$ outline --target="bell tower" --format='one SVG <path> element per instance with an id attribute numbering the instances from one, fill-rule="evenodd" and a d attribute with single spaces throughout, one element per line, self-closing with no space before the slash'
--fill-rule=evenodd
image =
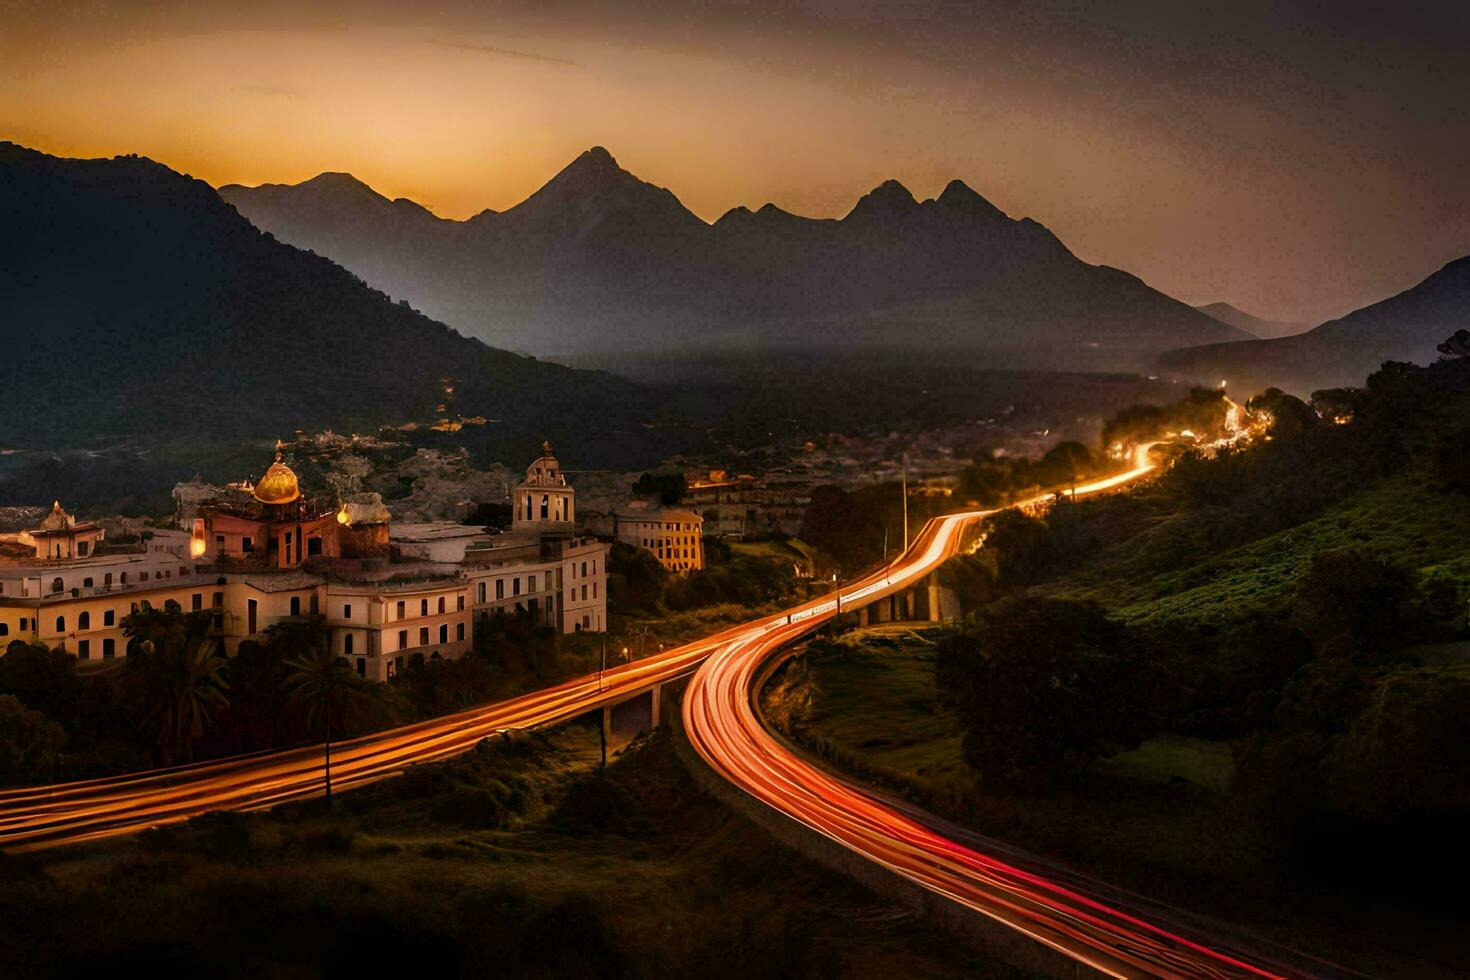
<path id="1" fill-rule="evenodd" d="M 568 484 L 549 443 L 543 443 L 543 455 L 531 464 L 523 481 L 515 487 L 513 530 L 546 533 L 571 533 L 575 523 L 575 490 Z"/>

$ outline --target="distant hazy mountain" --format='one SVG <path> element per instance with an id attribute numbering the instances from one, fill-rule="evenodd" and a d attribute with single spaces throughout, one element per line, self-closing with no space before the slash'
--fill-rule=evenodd
<path id="1" fill-rule="evenodd" d="M 1269 320 L 1253 316 L 1223 301 L 1194 307 L 1199 311 L 1221 322 L 1237 328 L 1259 339 L 1270 339 L 1298 334 L 1310 329 L 1312 324 Z"/>
<path id="2" fill-rule="evenodd" d="M 1437 359 L 1436 345 L 1460 328 L 1470 327 L 1470 255 L 1449 263 L 1411 289 L 1298 335 L 1277 339 L 1206 345 L 1168 352 L 1160 358 L 1160 367 L 1170 374 L 1201 380 L 1225 379 L 1240 390 L 1272 384 L 1304 395 L 1317 388 L 1359 384 L 1385 361 L 1394 360 L 1424 364 Z"/>
<path id="3" fill-rule="evenodd" d="M 296 245 L 330 256 L 383 290 L 491 343 L 522 350 L 559 353 L 735 347 L 899 347 L 1004 352 L 1008 359 L 1053 365 L 1138 366 L 1165 348 L 1242 338 L 1245 334 L 1152 289 L 1126 272 L 1081 262 L 1045 228 L 1029 219 L 1013 220 L 957 180 L 936 199 L 919 202 L 898 182 L 888 181 L 864 196 L 842 220 L 810 220 L 768 205 L 756 211 L 736 207 L 711 226 L 684 208 L 672 192 L 637 179 L 600 147 L 586 151 L 527 200 L 504 212 L 485 211 L 463 222 L 442 220 L 407 200 L 390 201 L 349 176 L 326 174 L 299 185 L 225 186 L 219 193 L 255 224 Z"/>
<path id="4" fill-rule="evenodd" d="M 298 427 L 373 428 L 383 423 L 433 422 L 439 405 L 492 420 L 464 436 L 529 452 L 545 438 L 605 448 L 616 426 L 642 431 L 644 390 L 620 379 L 545 363 L 488 347 L 390 299 L 329 260 L 280 243 L 245 220 L 208 185 L 136 155 L 105 160 L 65 160 L 0 142 L 0 309 L 11 351 L 0 366 L 6 409 L 0 416 L 0 445 L 54 448 L 125 437 L 186 437 L 218 445 L 226 439 L 288 435 Z M 410 204 L 383 201 L 349 178 L 325 176 L 294 190 L 302 214 L 350 213 L 364 223 L 357 232 L 407 244 L 414 229 L 438 220 Z M 333 203 L 353 199 L 360 205 L 343 211 Z"/>

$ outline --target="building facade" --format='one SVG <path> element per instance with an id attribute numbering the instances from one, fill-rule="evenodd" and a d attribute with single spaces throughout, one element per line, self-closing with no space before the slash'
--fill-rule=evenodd
<path id="1" fill-rule="evenodd" d="M 335 505 L 303 496 L 281 453 L 245 502 L 235 493 L 224 500 L 202 502 L 190 513 L 188 534 L 161 535 L 167 545 L 112 553 L 98 550 L 103 529 L 73 520 L 57 504 L 40 527 L 10 537 L 0 561 L 0 647 L 17 640 L 63 649 L 88 662 L 125 655 L 124 618 L 148 608 L 212 614 L 213 631 L 231 657 L 246 640 L 262 641 L 271 625 L 318 621 L 326 627 L 331 648 L 363 676 L 385 681 L 417 659 L 456 658 L 472 649 L 477 616 L 519 615 L 566 633 L 606 629 L 606 544 L 574 534 L 574 491 L 559 479 L 559 467 L 549 452 L 534 464 L 516 494 L 530 493 L 531 504 L 504 533 L 427 533 L 421 525 L 410 533 L 406 555 L 394 545 L 389 513 L 376 494 L 361 494 Z M 539 497 L 548 497 L 544 518 Z M 459 561 L 433 560 L 458 554 Z"/>
<path id="2" fill-rule="evenodd" d="M 649 507 L 645 509 L 626 509 L 615 514 L 615 537 L 619 542 L 646 550 L 655 555 L 663 566 L 673 572 L 682 573 L 704 568 L 704 555 L 702 541 L 703 519 L 693 511 L 681 508 Z"/>
<path id="3" fill-rule="evenodd" d="M 472 545 L 465 551 L 464 567 L 472 584 L 476 616 L 524 616 L 541 625 L 554 626 L 564 633 L 607 630 L 607 544 L 576 532 L 575 491 L 567 482 L 548 444 L 543 455 L 528 468 L 525 479 L 513 490 L 514 513 L 511 529 Z"/>

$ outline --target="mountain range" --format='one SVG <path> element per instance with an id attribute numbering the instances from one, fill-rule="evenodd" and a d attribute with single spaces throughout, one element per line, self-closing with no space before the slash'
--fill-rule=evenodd
<path id="1" fill-rule="evenodd" d="M 1248 391 L 1272 385 L 1303 395 L 1320 388 L 1359 385 L 1386 360 L 1425 364 L 1437 359 L 1436 346 L 1457 330 L 1470 327 L 1470 255 L 1451 262 L 1408 290 L 1299 334 L 1280 338 L 1207 345 L 1166 352 L 1159 359 L 1160 370 L 1170 375 L 1201 381 L 1227 380 L 1235 390 Z"/>
<path id="2" fill-rule="evenodd" d="M 1199 311 L 1219 321 L 1235 327 L 1258 339 L 1268 339 L 1298 334 L 1310 329 L 1312 325 L 1308 323 L 1269 320 L 1247 313 L 1223 301 L 1194 307 Z"/>
<path id="3" fill-rule="evenodd" d="M 577 446 L 587 466 L 628 440 L 642 440 L 652 396 L 638 384 L 597 372 L 579 371 L 489 347 L 391 299 L 331 261 L 280 242 L 247 221 L 208 185 L 140 156 L 87 160 L 55 158 L 11 143 L 0 143 L 0 310 L 13 351 L 0 365 L 7 410 L 0 414 L 0 446 L 44 449 L 179 437 L 199 445 L 287 436 L 299 426 L 371 431 L 378 425 L 417 423 L 426 428 L 446 412 L 485 417 L 486 423 L 462 434 L 499 447 L 505 459 L 527 458 L 548 437 L 562 447 Z"/>
<path id="4" fill-rule="evenodd" d="M 951 182 L 937 198 L 920 202 L 895 180 L 866 193 L 842 219 L 809 219 L 767 204 L 755 211 L 736 207 L 710 225 L 684 207 L 673 193 L 630 174 L 602 147 L 584 152 L 528 199 L 503 212 L 485 211 L 463 221 L 445 220 L 408 199 L 391 200 L 348 174 L 327 173 L 296 185 L 223 186 L 219 194 L 255 225 L 294 245 L 328 256 L 379 289 L 493 345 L 543 354 L 768 348 L 953 350 L 992 353 L 1007 363 L 1138 369 L 1163 349 L 1246 338 L 1248 334 L 1154 290 L 1127 272 L 1083 262 L 1043 226 L 1029 219 L 1013 220 L 959 180 Z"/>

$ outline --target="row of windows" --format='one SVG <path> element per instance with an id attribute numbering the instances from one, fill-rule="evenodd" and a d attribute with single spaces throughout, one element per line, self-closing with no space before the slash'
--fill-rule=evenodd
<path id="1" fill-rule="evenodd" d="M 580 577 L 587 577 L 589 573 L 589 562 L 584 560 L 580 564 Z M 596 560 L 594 559 L 590 561 L 591 575 L 597 575 Z M 573 577 L 579 577 L 577 574 L 578 567 L 576 563 L 573 563 L 572 568 Z"/>
<path id="2" fill-rule="evenodd" d="M 538 589 L 537 577 L 534 573 L 524 577 L 525 593 L 529 595 L 537 593 Z M 495 587 L 495 600 L 502 600 L 506 598 L 506 579 L 496 579 L 494 583 Z M 519 575 L 510 579 L 511 587 L 510 597 L 517 597 L 522 595 L 522 579 Z M 487 602 L 487 582 L 481 580 L 477 585 L 476 599 L 477 603 L 483 604 Z M 553 573 L 549 570 L 544 573 L 544 587 L 546 591 L 553 591 Z"/>
<path id="3" fill-rule="evenodd" d="M 427 646 L 431 641 L 430 627 L 419 627 L 418 632 L 418 646 Z M 409 630 L 398 630 L 398 650 L 409 648 Z M 449 642 L 449 624 L 441 624 L 438 628 L 438 642 L 443 643 Z M 454 636 L 456 641 L 463 641 L 465 637 L 465 624 L 461 622 L 455 624 Z M 351 654 L 353 650 L 353 636 L 349 633 L 344 639 L 344 653 Z"/>
<path id="4" fill-rule="evenodd" d="M 65 585 L 62 577 L 55 577 L 51 583 L 50 593 L 59 593 L 65 591 Z M 172 569 L 161 569 L 152 574 L 158 579 L 169 579 L 173 577 Z M 114 583 L 113 573 L 109 572 L 103 576 L 103 588 L 111 588 Z M 90 576 L 83 579 L 82 588 L 95 588 L 95 578 Z M 118 584 L 123 585 L 128 584 L 128 571 L 119 573 Z M 150 580 L 150 572 L 142 570 L 139 574 L 138 582 L 146 582 Z M 191 573 L 186 566 L 179 566 L 177 574 L 181 577 L 186 577 Z"/>
<path id="5" fill-rule="evenodd" d="M 400 620 L 406 618 L 408 606 L 406 600 L 400 600 L 396 602 L 394 619 Z M 427 597 L 419 600 L 419 616 L 430 616 L 430 601 Z M 445 596 L 438 596 L 435 609 L 439 615 L 447 612 L 447 600 Z M 463 611 L 465 607 L 465 598 L 462 593 L 455 596 L 456 602 L 455 611 Z M 351 618 L 351 605 L 344 605 L 344 618 Z"/>
<path id="6" fill-rule="evenodd" d="M 90 611 L 82 611 L 76 616 L 76 631 L 86 631 L 92 629 L 92 619 Z M 117 626 L 116 610 L 107 608 L 102 614 L 102 629 Z M 203 610 L 203 593 L 194 593 L 190 598 L 190 610 L 196 612 Z M 130 604 L 130 612 L 136 613 L 153 609 L 148 599 Z M 164 605 L 165 611 L 182 612 L 182 606 L 176 599 L 167 599 Z M 55 620 L 55 633 L 65 633 L 67 628 L 65 615 L 58 615 Z M 217 592 L 212 595 L 212 607 L 217 608 L 223 605 L 223 593 Z M 0 624 L 0 636 L 6 635 L 8 628 L 5 624 Z M 25 630 L 27 621 L 21 619 L 20 629 Z"/>

